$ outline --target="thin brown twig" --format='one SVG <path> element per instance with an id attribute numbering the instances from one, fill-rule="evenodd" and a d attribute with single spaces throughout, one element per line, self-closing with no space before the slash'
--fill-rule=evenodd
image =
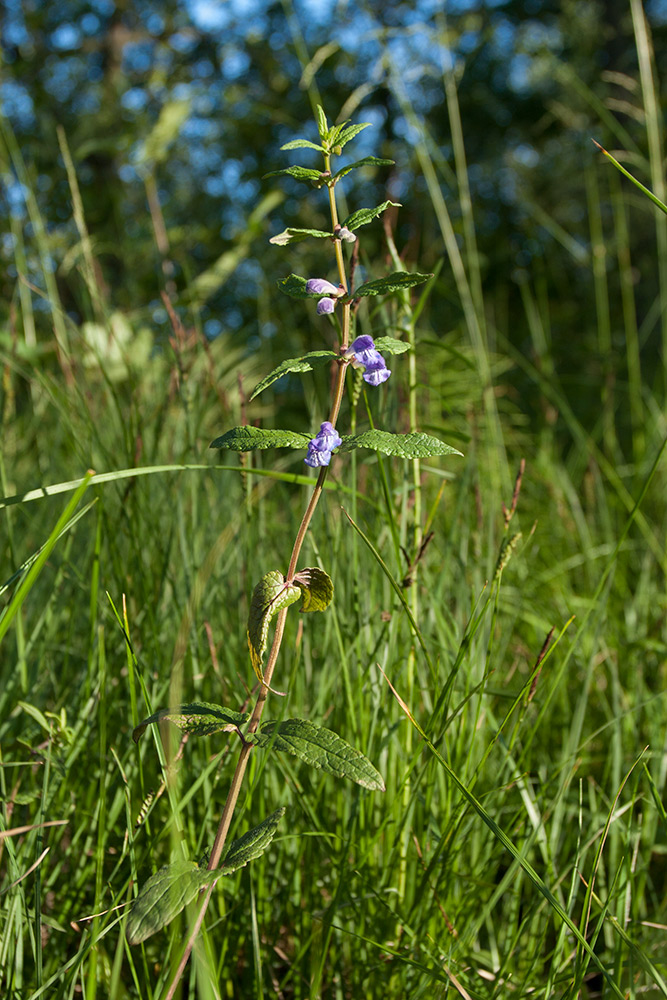
<path id="1" fill-rule="evenodd" d="M 244 778 L 253 744 L 243 741 L 208 863 L 208 869 L 212 871 L 218 867 L 222 858 L 225 844 Z M 282 608 L 277 615 L 273 640 L 258 696 L 248 726 L 248 733 L 256 733 L 267 700 L 271 681 L 281 647 L 288 608 Z M 293 579 L 300 553 L 328 474 L 328 465 L 320 468 L 317 481 L 304 514 L 295 539 L 285 581 L 289 583 Z M 202 924 L 217 880 L 203 891 L 201 903 L 183 953 L 164 1000 L 172 1000 L 183 975 Z M 335 427 L 342 402 L 347 364 L 343 362 L 339 366 L 328 420 Z M 343 303 L 342 332 L 342 349 L 346 349 L 349 337 L 351 303 Z M 340 241 L 336 241 L 336 254 L 341 284 L 347 289 L 347 285 Z M 338 223 L 333 186 L 329 187 L 333 227 Z"/>
<path id="2" fill-rule="evenodd" d="M 526 465 L 525 459 L 523 457 L 520 462 L 519 470 L 516 477 L 510 508 L 507 508 L 503 502 L 502 509 L 506 527 L 508 526 L 516 510 L 517 505 L 521 489 L 522 481 Z"/>
<path id="3" fill-rule="evenodd" d="M 555 626 L 552 626 L 544 642 L 536 661 L 533 671 L 537 671 L 533 679 L 526 703 L 529 704 L 534 698 L 541 672 L 541 664 L 545 657 L 552 637 L 555 630 Z"/>

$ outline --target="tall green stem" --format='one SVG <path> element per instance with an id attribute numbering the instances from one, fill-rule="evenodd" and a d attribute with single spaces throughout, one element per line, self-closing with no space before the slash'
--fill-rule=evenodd
<path id="1" fill-rule="evenodd" d="M 218 827 L 208 865 L 209 870 L 215 870 L 220 864 L 226 840 L 241 790 L 252 747 L 251 743 L 243 742 Z M 264 710 L 282 643 L 288 608 L 283 608 L 277 615 L 273 640 L 259 692 L 248 727 L 249 734 L 257 731 Z M 320 469 L 317 481 L 306 508 L 293 545 L 286 580 L 292 581 L 306 536 L 324 487 L 329 467 L 323 465 Z M 199 910 L 177 969 L 164 1000 L 172 1000 L 178 987 L 206 913 L 215 883 L 204 892 Z M 343 396 L 347 362 L 341 360 L 338 364 L 338 369 L 328 421 L 335 426 L 339 414 Z M 335 246 L 340 282 L 347 292 L 347 281 L 340 239 L 335 241 Z M 343 304 L 342 330 L 342 349 L 348 345 L 350 324 L 350 304 Z M 338 225 L 334 186 L 328 185 L 333 230 Z M 325 156 L 326 170 L 330 170 L 330 156 Z"/>
<path id="2" fill-rule="evenodd" d="M 421 460 L 415 457 L 411 462 L 413 503 L 411 535 L 409 549 L 412 564 L 411 573 L 412 583 L 407 596 L 410 609 L 415 623 L 419 617 L 419 599 L 417 583 L 417 575 L 419 567 L 418 555 L 422 542 Z M 399 330 L 405 333 L 411 349 L 408 354 L 409 377 L 408 415 L 410 432 L 418 432 L 417 394 L 416 331 L 409 290 L 401 293 Z M 404 899 L 407 885 L 408 855 L 410 847 L 410 811 L 412 795 L 412 784 L 408 776 L 403 784 L 402 801 L 405 820 L 401 833 L 398 888 L 399 898 Z M 406 664 L 406 696 L 408 705 L 412 705 L 415 682 L 415 646 L 412 642 Z M 386 240 L 393 264 L 399 271 L 403 266 L 390 229 L 386 226 Z M 406 757 L 410 761 L 413 745 L 412 732 L 406 731 Z"/>

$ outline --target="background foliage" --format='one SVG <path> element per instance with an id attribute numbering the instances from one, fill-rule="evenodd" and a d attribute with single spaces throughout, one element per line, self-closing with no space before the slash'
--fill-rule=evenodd
<path id="1" fill-rule="evenodd" d="M 602 159 L 589 139 L 605 146 L 664 200 L 665 13 L 662 3 L 434 2 L 87 2 L 9 2 L 2 13 L 2 240 L 0 244 L 1 482 L 3 495 L 0 720 L 2 827 L 54 821 L 65 824 L 0 839 L 0 983 L 8 996 L 158 997 L 182 938 L 179 929 L 129 950 L 116 911 L 153 869 L 183 851 L 198 859 L 212 839 L 233 756 L 218 740 L 134 747 L 130 731 L 151 706 L 201 699 L 241 708 L 252 683 L 244 635 L 249 596 L 259 575 L 284 563 L 302 511 L 304 473 L 299 458 L 258 454 L 242 473 L 221 469 L 207 445 L 230 426 L 245 422 L 315 431 L 326 399 L 325 376 L 290 377 L 248 404 L 254 385 L 284 358 L 324 346 L 322 320 L 274 288 L 287 273 L 322 274 L 330 260 L 307 244 L 275 249 L 267 238 L 289 226 L 326 228 L 326 199 L 296 181 L 261 178 L 290 162 L 279 146 L 295 134 L 315 138 L 312 108 L 319 100 L 330 116 L 370 122 L 353 151 L 397 160 L 343 185 L 350 210 L 391 199 L 393 233 L 405 266 L 438 275 L 418 321 L 421 428 L 459 447 L 466 458 L 430 461 L 423 483 L 423 511 L 435 533 L 416 574 L 422 631 L 431 661 L 420 658 L 396 593 L 341 512 L 342 504 L 372 540 L 398 582 L 408 571 L 400 546 L 410 549 L 414 492 L 403 462 L 350 458 L 341 463 L 310 544 L 336 582 L 336 601 L 316 625 L 291 619 L 279 687 L 300 712 L 341 732 L 378 764 L 388 788 L 384 797 L 344 787 L 285 762 L 257 762 L 235 835 L 286 804 L 290 828 L 220 896 L 184 995 L 219 996 L 618 996 L 417 739 L 376 666 L 401 690 L 410 657 L 416 656 L 414 711 L 438 749 L 556 894 L 624 996 L 665 996 L 665 685 L 666 649 L 664 456 L 667 353 L 667 221 Z M 95 503 L 54 542 L 68 494 L 23 496 L 85 474 L 189 464 L 199 468 L 98 481 L 82 498 Z M 406 430 L 407 367 L 396 357 L 397 385 L 372 406 L 376 426 Z M 363 278 L 393 270 L 381 223 L 360 230 Z M 361 312 L 365 332 L 400 335 L 412 319 L 399 298 L 380 315 Z M 509 530 L 503 514 L 521 457 L 528 461 L 517 512 Z M 532 690 L 535 663 L 550 627 L 563 635 Z M 500 547 L 519 526 L 524 536 L 497 578 Z M 112 607 L 125 619 L 135 664 Z"/>

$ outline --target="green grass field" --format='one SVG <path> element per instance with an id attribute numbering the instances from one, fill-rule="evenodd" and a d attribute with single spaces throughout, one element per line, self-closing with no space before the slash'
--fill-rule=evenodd
<path id="1" fill-rule="evenodd" d="M 519 285 L 528 337 L 519 350 L 498 292 L 485 294 L 475 251 L 473 209 L 462 200 L 463 243 L 457 243 L 426 141 L 418 148 L 440 244 L 413 268 L 438 272 L 426 290 L 360 314 L 360 332 L 414 336 L 417 352 L 394 358 L 392 379 L 383 393 L 345 399 L 342 417 L 356 425 L 435 433 L 464 454 L 416 463 L 359 452 L 336 459 L 301 561 L 325 567 L 335 583 L 335 602 L 322 616 L 291 613 L 273 685 L 288 696 L 269 698 L 268 717 L 302 716 L 335 730 L 366 754 L 384 776 L 386 793 L 370 792 L 277 755 L 254 753 L 231 833 L 235 838 L 283 805 L 286 816 L 266 854 L 219 884 L 181 990 L 184 998 L 637 998 L 667 996 L 667 852 L 665 686 L 667 665 L 665 397 L 667 292 L 660 255 L 667 220 L 591 152 L 590 253 L 586 257 L 587 299 L 572 306 L 581 349 L 569 367 L 550 327 L 550 311 L 558 291 L 544 274 L 525 272 Z M 201 857 L 211 845 L 238 751 L 232 735 L 186 739 L 167 726 L 132 742 L 132 727 L 157 708 L 198 700 L 248 708 L 255 685 L 245 635 L 250 593 L 264 572 L 285 568 L 312 481 L 298 453 L 266 452 L 244 459 L 208 450 L 211 440 L 241 422 L 316 430 L 329 392 L 326 369 L 281 383 L 250 404 L 252 387 L 283 358 L 321 347 L 322 323 L 308 309 L 267 291 L 280 333 L 264 350 L 242 351 L 237 333 L 206 342 L 194 311 L 183 310 L 168 339 L 154 343 L 143 309 L 122 315 L 99 286 L 72 165 L 69 176 L 79 240 L 72 246 L 90 319 L 72 323 L 50 269 L 48 225 L 32 201 L 32 245 L 15 237 L 16 293 L 11 322 L 1 333 L 2 614 L 0 632 L 0 994 L 12 1000 L 161 998 L 180 955 L 194 905 L 142 945 L 130 948 L 124 934 L 129 904 L 147 877 L 172 859 Z M 634 318 L 628 231 L 639 204 L 656 217 L 656 300 L 643 327 Z M 43 260 L 44 292 L 36 297 L 21 279 L 28 258 Z M 307 273 L 302 247 L 275 266 Z M 612 247 L 618 266 L 611 277 L 597 266 L 604 247 Z M 603 222 L 597 208 L 610 198 L 616 211 Z M 513 490 L 522 459 L 526 463 L 511 518 Z M 7 149 L 20 176 L 21 159 L 6 135 Z M 620 288 L 627 310 L 620 319 L 614 312 Z M 421 540 L 433 536 L 412 568 Z"/>

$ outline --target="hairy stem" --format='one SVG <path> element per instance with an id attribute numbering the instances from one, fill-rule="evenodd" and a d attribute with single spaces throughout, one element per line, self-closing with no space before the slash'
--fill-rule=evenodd
<path id="1" fill-rule="evenodd" d="M 216 870 L 222 858 L 226 840 L 240 793 L 253 744 L 243 742 L 216 834 L 208 865 L 208 870 Z M 261 686 L 248 726 L 249 734 L 257 731 L 267 699 L 272 678 L 281 648 L 288 608 L 282 608 L 277 615 L 273 639 Z M 305 511 L 294 542 L 286 578 L 288 582 L 293 579 L 302 547 L 324 487 L 329 467 L 324 465 L 319 471 L 317 481 Z M 202 894 L 200 907 L 178 966 L 164 1000 L 172 1000 L 182 977 L 199 932 L 215 886 L 215 882 Z M 343 396 L 347 362 L 341 360 L 338 364 L 338 369 L 329 416 L 329 420 L 334 427 L 339 414 Z M 347 347 L 350 325 L 350 302 L 343 305 L 342 332 L 342 350 Z M 336 256 L 341 283 L 347 291 L 347 281 L 340 239 L 335 241 Z M 334 188 L 332 184 L 328 187 L 333 229 L 338 223 Z M 330 158 L 326 156 L 326 169 L 330 169 Z"/>

